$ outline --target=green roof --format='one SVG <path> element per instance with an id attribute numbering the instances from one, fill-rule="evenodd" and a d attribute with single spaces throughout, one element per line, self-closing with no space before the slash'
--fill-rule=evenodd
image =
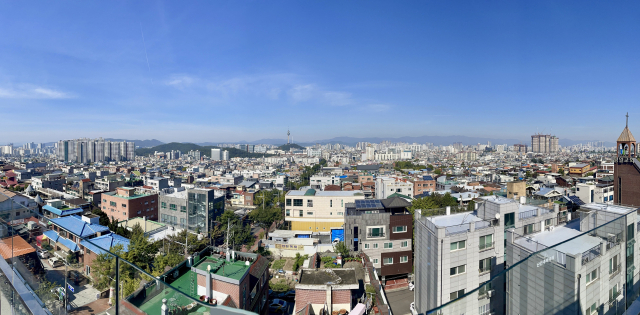
<path id="1" fill-rule="evenodd" d="M 199 263 L 195 267 L 200 270 L 205 271 L 207 270 L 207 266 L 211 266 L 211 273 L 214 273 L 216 275 L 229 278 L 235 280 L 241 280 L 247 272 L 251 266 L 247 266 L 244 261 L 227 262 L 226 260 L 214 258 L 210 256 L 204 259 Z"/>

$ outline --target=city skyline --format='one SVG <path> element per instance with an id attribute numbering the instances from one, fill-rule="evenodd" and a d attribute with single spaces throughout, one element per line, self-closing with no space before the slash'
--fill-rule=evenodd
<path id="1" fill-rule="evenodd" d="M 37 4 L 2 2 L 0 6 L 0 27 L 9 31 L 0 41 L 0 109 L 7 118 L 30 114 L 27 119 L 6 120 L 5 136 L 13 142 L 50 141 L 74 137 L 78 129 L 86 129 L 85 136 L 201 142 L 212 140 L 230 142 L 258 138 L 280 138 L 289 125 L 297 142 L 349 135 L 355 137 L 397 137 L 415 135 L 475 135 L 498 138 L 505 134 L 524 140 L 537 131 L 569 139 L 614 140 L 628 110 L 632 129 L 638 101 L 639 43 L 628 39 L 637 38 L 640 26 L 635 18 L 640 10 L 636 2 L 617 7 L 595 3 L 591 6 L 551 2 L 496 4 L 417 3 L 410 5 L 384 2 L 352 3 L 206 3 L 189 6 L 158 2 L 123 3 L 106 8 L 97 4 Z M 559 118 L 571 123 L 557 124 Z"/>

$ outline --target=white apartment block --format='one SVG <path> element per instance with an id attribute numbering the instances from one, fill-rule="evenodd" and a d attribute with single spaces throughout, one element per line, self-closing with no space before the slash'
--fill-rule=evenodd
<path id="1" fill-rule="evenodd" d="M 394 177 L 377 177 L 375 189 L 376 199 L 385 199 L 392 195 L 396 193 L 412 197 L 414 195 L 413 188 L 413 184 L 411 181 Z"/>

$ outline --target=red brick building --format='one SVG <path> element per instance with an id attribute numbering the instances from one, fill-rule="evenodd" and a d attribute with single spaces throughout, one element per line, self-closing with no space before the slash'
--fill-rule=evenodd
<path id="1" fill-rule="evenodd" d="M 627 116 L 627 124 L 617 141 L 617 156 L 614 162 L 614 203 L 628 205 L 640 205 L 640 163 L 637 159 L 638 150 L 636 140 L 628 128 L 628 114 Z"/>
<path id="2" fill-rule="evenodd" d="M 342 268 L 338 269 L 328 269 L 324 270 L 312 269 L 303 269 L 300 273 L 299 281 L 295 286 L 295 301 L 294 314 L 307 307 L 309 307 L 313 310 L 312 314 L 321 314 L 321 310 L 327 307 L 326 314 L 330 314 L 334 311 L 345 309 L 349 311 L 353 308 L 353 291 L 359 289 L 359 283 L 353 268 Z"/>
<path id="3" fill-rule="evenodd" d="M 157 220 L 158 218 L 158 195 L 154 194 L 137 194 L 135 188 L 125 187 L 119 187 L 113 192 L 107 192 L 102 194 L 101 210 L 108 215 L 111 220 L 117 219 L 121 221 L 136 217 L 147 217 L 148 219 Z"/>
<path id="4" fill-rule="evenodd" d="M 434 179 L 430 176 L 422 176 L 422 178 L 421 179 L 417 179 L 413 181 L 414 185 L 414 196 L 423 194 L 425 192 L 434 192 L 436 189 L 435 179 Z"/>

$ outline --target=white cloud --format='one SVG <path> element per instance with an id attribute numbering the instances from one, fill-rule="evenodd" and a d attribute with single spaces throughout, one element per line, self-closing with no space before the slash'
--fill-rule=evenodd
<path id="1" fill-rule="evenodd" d="M 14 86 L 0 87 L 0 98 L 27 99 L 64 99 L 73 98 L 74 96 L 68 93 L 62 91 L 49 88 L 41 87 L 28 84 L 21 84 Z"/>
<path id="2" fill-rule="evenodd" d="M 177 88 L 184 88 L 190 86 L 194 83 L 195 79 L 189 76 L 183 75 L 179 76 L 175 76 L 170 79 L 166 82 L 167 85 L 176 87 Z"/>

